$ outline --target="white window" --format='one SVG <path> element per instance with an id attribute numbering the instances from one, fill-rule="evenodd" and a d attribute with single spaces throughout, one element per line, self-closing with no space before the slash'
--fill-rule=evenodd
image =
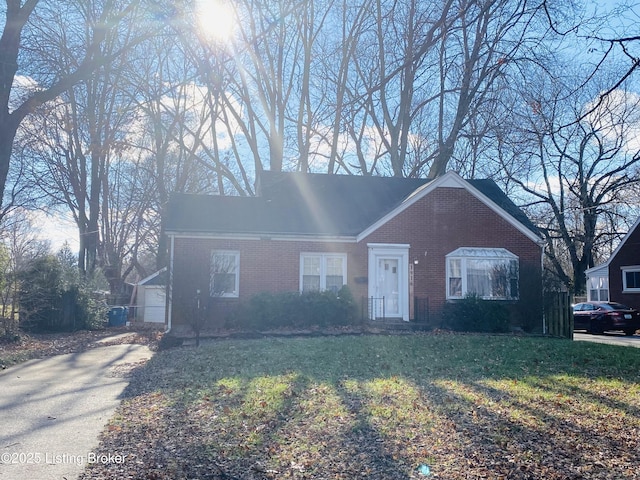
<path id="1" fill-rule="evenodd" d="M 210 295 L 213 297 L 238 297 L 239 287 L 239 264 L 240 256 L 239 252 L 231 251 L 213 251 L 211 255 L 210 280 Z"/>
<path id="2" fill-rule="evenodd" d="M 632 266 L 628 267 L 622 267 L 623 283 L 623 292 L 635 293 L 636 292 L 640 293 L 640 266 Z"/>
<path id="3" fill-rule="evenodd" d="M 300 290 L 304 292 L 306 291 L 329 290 L 336 292 L 345 284 L 347 259 L 346 254 L 302 253 L 300 257 Z"/>
<path id="4" fill-rule="evenodd" d="M 609 301 L 609 281 L 608 276 L 594 276 L 588 278 L 588 299 L 591 301 Z"/>
<path id="5" fill-rule="evenodd" d="M 446 256 L 447 270 L 447 299 L 458 299 L 470 294 L 474 294 L 485 299 L 517 299 L 519 295 L 518 289 L 519 277 L 519 264 L 518 257 L 505 249 L 499 248 L 472 248 L 462 247 Z"/>

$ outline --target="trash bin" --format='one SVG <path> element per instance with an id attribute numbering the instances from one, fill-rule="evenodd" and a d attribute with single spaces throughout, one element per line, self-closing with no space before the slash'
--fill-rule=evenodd
<path id="1" fill-rule="evenodd" d="M 111 307 L 108 313 L 108 322 L 109 326 L 122 326 L 126 325 L 127 317 L 127 307 L 118 306 L 116 307 Z"/>

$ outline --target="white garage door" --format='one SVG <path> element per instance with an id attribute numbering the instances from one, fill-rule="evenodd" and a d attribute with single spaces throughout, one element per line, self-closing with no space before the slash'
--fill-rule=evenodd
<path id="1" fill-rule="evenodd" d="M 144 302 L 144 321 L 147 322 L 164 323 L 165 319 L 165 304 L 166 296 L 164 287 L 159 286 L 157 287 L 145 287 Z"/>

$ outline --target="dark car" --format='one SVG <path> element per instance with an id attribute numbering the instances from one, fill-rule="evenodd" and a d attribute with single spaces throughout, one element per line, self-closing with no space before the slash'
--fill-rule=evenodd
<path id="1" fill-rule="evenodd" d="M 585 330 L 589 333 L 600 334 L 605 331 L 614 330 L 622 331 L 627 335 L 633 335 L 640 327 L 640 313 L 636 310 L 619 303 L 613 302 L 585 302 L 576 304 L 573 308 L 574 330 Z"/>

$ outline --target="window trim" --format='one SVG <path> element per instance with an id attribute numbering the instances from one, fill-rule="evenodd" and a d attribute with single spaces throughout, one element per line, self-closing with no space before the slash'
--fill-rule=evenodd
<path id="1" fill-rule="evenodd" d="M 342 286 L 347 285 L 347 253 L 309 252 L 301 252 L 299 259 L 299 291 L 304 293 L 304 261 L 305 257 L 320 257 L 320 280 L 319 291 L 326 291 L 327 266 L 327 259 L 332 258 L 340 258 L 342 261 L 342 275 L 343 279 Z"/>
<path id="2" fill-rule="evenodd" d="M 517 295 L 508 297 L 486 296 L 480 297 L 486 300 L 507 301 L 515 301 L 519 300 L 520 287 L 519 262 L 519 257 L 508 250 L 503 248 L 461 247 L 451 252 L 445 256 L 446 267 L 445 292 L 447 300 L 460 300 L 470 293 L 468 290 L 468 261 L 481 259 L 486 260 L 497 260 L 510 263 L 516 261 L 517 269 Z M 461 282 L 460 289 L 461 295 L 451 295 L 451 278 L 460 278 L 460 277 L 451 277 L 452 272 L 451 265 L 452 260 L 460 260 L 460 265 Z M 510 284 L 509 288 L 510 294 L 512 289 Z M 510 283 L 511 276 L 507 279 Z"/>
<path id="3" fill-rule="evenodd" d="M 622 275 L 622 293 L 640 293 L 640 287 L 636 288 L 631 288 L 627 287 L 627 273 L 633 272 L 640 273 L 640 265 L 635 265 L 631 266 L 627 266 L 621 267 Z"/>
<path id="4" fill-rule="evenodd" d="M 605 275 L 595 275 L 587 277 L 587 297 L 589 301 L 609 301 L 610 297 L 609 278 L 609 274 Z M 593 298 L 593 292 L 597 292 L 597 298 Z M 606 292 L 606 298 L 603 298 L 603 292 Z M 598 285 L 593 285 L 595 281 Z"/>
<path id="5" fill-rule="evenodd" d="M 210 257 L 210 277 L 209 294 L 211 297 L 226 298 L 239 298 L 239 284 L 240 262 L 240 252 L 232 250 L 212 250 Z M 222 255 L 233 256 L 235 259 L 234 269 L 235 279 L 235 283 L 233 292 L 226 292 L 220 295 L 214 295 L 214 274 L 223 272 L 213 272 L 214 262 L 214 257 L 217 255 Z"/>

